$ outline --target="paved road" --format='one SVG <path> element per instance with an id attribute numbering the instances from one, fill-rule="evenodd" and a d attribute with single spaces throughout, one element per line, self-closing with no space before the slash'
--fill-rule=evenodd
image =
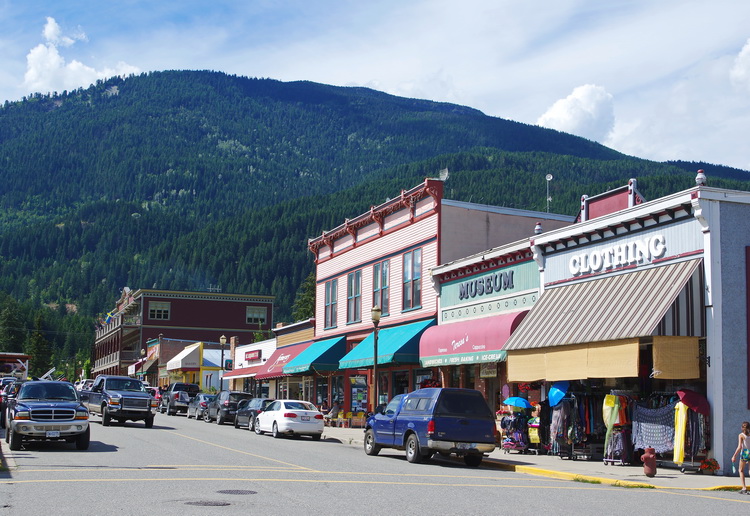
<path id="1" fill-rule="evenodd" d="M 104 427 L 93 417 L 91 449 L 81 453 L 69 445 L 54 443 L 31 444 L 19 452 L 10 452 L 3 441 L 3 452 L 11 469 L 0 473 L 0 514 L 51 514 L 60 515 L 115 514 L 233 514 L 248 509 L 265 515 L 322 513 L 329 514 L 561 514 L 749 514 L 750 497 L 728 492 L 705 493 L 623 488 L 535 477 L 483 467 L 470 469 L 458 462 L 440 459 L 417 465 L 407 463 L 402 452 L 384 450 L 378 457 L 366 457 L 361 448 L 330 438 L 317 442 L 307 438 L 279 440 L 224 426 L 174 416 L 158 415 L 154 429 L 145 429 L 142 424 Z"/>

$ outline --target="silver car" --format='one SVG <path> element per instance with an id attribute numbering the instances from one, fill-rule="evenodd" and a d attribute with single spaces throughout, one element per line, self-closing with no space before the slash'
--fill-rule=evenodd
<path id="1" fill-rule="evenodd" d="M 315 440 L 320 440 L 324 429 L 324 421 L 322 413 L 312 403 L 298 400 L 276 400 L 265 409 L 257 414 L 255 424 L 255 432 L 260 435 L 266 432 L 270 432 L 276 438 L 286 435 L 290 436 L 309 435 Z"/>

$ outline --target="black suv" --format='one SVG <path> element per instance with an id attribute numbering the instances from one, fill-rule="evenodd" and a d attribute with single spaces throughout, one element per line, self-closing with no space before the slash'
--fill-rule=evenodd
<path id="1" fill-rule="evenodd" d="M 250 431 L 254 431 L 255 423 L 255 419 L 258 413 L 262 411 L 275 400 L 270 398 L 254 398 L 242 406 L 238 406 L 237 412 L 235 418 L 235 428 L 247 427 Z"/>
<path id="2" fill-rule="evenodd" d="M 171 384 L 161 398 L 159 408 L 161 413 L 165 412 L 169 415 L 174 415 L 180 412 L 187 413 L 188 406 L 190 402 L 200 391 L 200 387 L 198 384 L 178 382 Z"/>
<path id="3" fill-rule="evenodd" d="M 234 421 L 237 406 L 239 401 L 252 398 L 252 394 L 245 392 L 224 390 L 219 393 L 208 405 L 204 411 L 203 415 L 204 421 L 209 422 L 215 420 L 220 425 L 227 421 Z"/>

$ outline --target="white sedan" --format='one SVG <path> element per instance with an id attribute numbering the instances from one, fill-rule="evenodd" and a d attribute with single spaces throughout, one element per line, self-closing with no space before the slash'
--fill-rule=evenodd
<path id="1" fill-rule="evenodd" d="M 271 432 L 274 437 L 278 438 L 284 435 L 309 435 L 315 440 L 319 440 L 324 430 L 324 421 L 323 416 L 315 406 L 309 402 L 297 400 L 276 400 L 256 416 L 255 430 L 256 434 L 261 435 L 266 432 Z"/>

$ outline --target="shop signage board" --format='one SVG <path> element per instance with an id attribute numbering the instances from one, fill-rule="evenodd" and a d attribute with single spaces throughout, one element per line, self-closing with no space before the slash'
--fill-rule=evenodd
<path id="1" fill-rule="evenodd" d="M 456 280 L 442 283 L 440 287 L 440 322 L 450 322 L 494 315 L 531 308 L 538 296 L 539 284 L 539 275 L 536 263 L 532 259 L 509 266 L 484 271 Z"/>
<path id="2" fill-rule="evenodd" d="M 596 243 L 584 244 L 561 251 L 548 254 L 545 258 L 545 285 L 592 276 L 597 276 L 656 265 L 662 264 L 668 261 L 694 256 L 703 250 L 703 236 L 699 222 L 692 217 L 681 221 L 654 227 L 650 229 L 635 231 L 618 237 L 608 238 Z"/>

